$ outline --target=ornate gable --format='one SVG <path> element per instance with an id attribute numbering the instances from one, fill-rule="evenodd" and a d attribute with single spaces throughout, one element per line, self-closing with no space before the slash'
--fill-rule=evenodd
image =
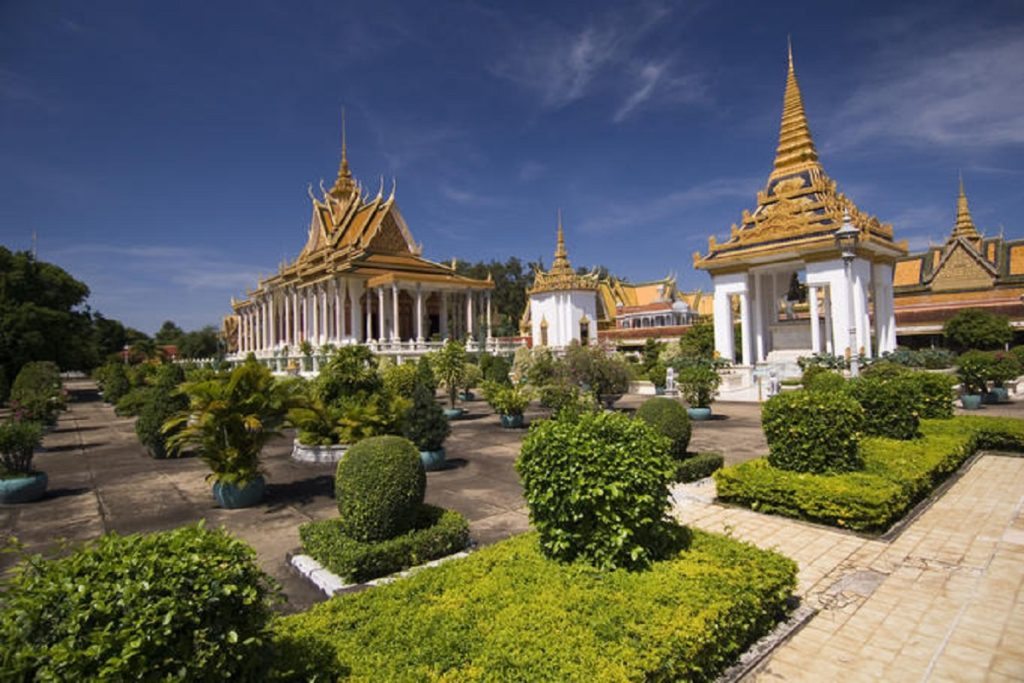
<path id="1" fill-rule="evenodd" d="M 931 279 L 931 287 L 933 291 L 973 289 L 988 289 L 994 287 L 996 276 L 991 266 L 975 251 L 962 241 L 958 241 L 941 261 Z"/>

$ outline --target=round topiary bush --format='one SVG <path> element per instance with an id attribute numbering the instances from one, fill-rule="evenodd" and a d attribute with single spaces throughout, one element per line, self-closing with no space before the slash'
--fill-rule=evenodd
<path id="1" fill-rule="evenodd" d="M 692 426 L 686 409 L 678 402 L 669 398 L 657 397 L 645 401 L 636 412 L 636 417 L 647 423 L 659 433 L 669 439 L 671 443 L 670 452 L 676 459 L 685 457 L 691 436 Z"/>
<path id="2" fill-rule="evenodd" d="M 831 392 L 841 391 L 846 388 L 846 380 L 840 373 L 815 366 L 804 372 L 802 380 L 803 389 L 810 391 Z"/>
<path id="3" fill-rule="evenodd" d="M 859 442 L 864 423 L 864 410 L 856 400 L 844 392 L 800 391 L 779 393 L 762 406 L 762 427 L 769 445 L 768 461 L 773 467 L 800 472 L 818 473 L 852 471 L 862 466 L 859 450 Z"/>
<path id="4" fill-rule="evenodd" d="M 426 476 L 417 447 L 407 439 L 395 436 L 380 436 L 364 439 L 351 447 L 337 466 L 335 491 L 343 532 L 352 538 L 363 541 L 379 541 L 397 536 L 412 528 L 424 499 Z"/>
<path id="5" fill-rule="evenodd" d="M 676 463 L 669 453 L 669 441 L 644 422 L 619 413 L 583 413 L 570 417 L 546 420 L 533 425 L 524 441 L 516 467 L 522 480 L 532 522 L 539 533 L 541 550 L 547 557 L 566 562 L 582 559 L 598 568 L 641 568 L 658 559 L 671 547 L 673 526 L 665 522 L 665 514 L 669 501 L 669 487 L 674 479 Z"/>
<path id="6" fill-rule="evenodd" d="M 200 525 L 146 535 L 108 535 L 61 559 L 26 561 L 5 589 L 0 615 L 0 646 L 3 680 L 258 680 L 263 672 L 276 586 L 257 566 L 254 550 L 221 530 L 209 531 Z"/>

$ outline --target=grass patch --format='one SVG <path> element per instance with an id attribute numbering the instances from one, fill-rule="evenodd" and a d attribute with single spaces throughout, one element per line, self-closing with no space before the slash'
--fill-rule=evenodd
<path id="1" fill-rule="evenodd" d="M 759 511 L 799 518 L 858 531 L 880 532 L 888 528 L 953 472 L 976 451 L 982 449 L 1024 451 L 1024 420 L 962 415 L 950 420 L 921 420 L 921 439 L 897 440 L 875 437 L 861 441 L 862 470 L 832 475 L 795 472 L 773 468 L 764 457 L 715 472 L 718 496 L 721 500 L 746 506 Z"/>
<path id="2" fill-rule="evenodd" d="M 329 643 L 354 679 L 386 681 L 427 680 L 621 681 L 628 680 L 711 680 L 753 642 L 768 632 L 786 612 L 786 602 L 796 586 L 796 564 L 787 558 L 722 536 L 693 531 L 687 548 L 668 560 L 655 562 L 649 571 L 598 571 L 583 563 L 563 564 L 542 557 L 535 532 L 515 537 L 393 584 L 335 598 L 304 613 L 283 618 L 278 623 L 279 638 L 308 638 Z"/>
<path id="3" fill-rule="evenodd" d="M 468 545 L 469 529 L 467 520 L 458 512 L 424 504 L 411 531 L 393 538 L 375 542 L 364 542 L 352 538 L 343 532 L 340 517 L 303 524 L 299 529 L 303 550 L 332 572 L 351 582 L 362 582 L 397 572 L 462 550 Z"/>

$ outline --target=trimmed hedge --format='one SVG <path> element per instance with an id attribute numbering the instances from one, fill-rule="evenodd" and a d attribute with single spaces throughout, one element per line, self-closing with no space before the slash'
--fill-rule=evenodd
<path id="1" fill-rule="evenodd" d="M 864 439 L 861 446 L 864 462 L 864 471 L 829 475 L 797 473 L 775 468 L 764 458 L 725 468 L 714 474 L 719 499 L 746 506 L 759 511 L 784 515 L 860 531 L 883 531 L 897 521 L 978 449 L 1024 451 L 1024 420 L 971 416 L 962 416 L 947 420 L 926 420 L 921 423 L 922 438 L 912 441 L 903 441 L 874 437 Z"/>
<path id="2" fill-rule="evenodd" d="M 685 459 L 678 464 L 676 472 L 676 481 L 683 482 L 691 482 L 711 476 L 716 471 L 723 467 L 724 461 L 722 454 L 711 452 L 695 454 L 694 456 Z"/>
<path id="3" fill-rule="evenodd" d="M 277 622 L 279 638 L 328 641 L 355 680 L 536 681 L 712 680 L 748 646 L 769 631 L 786 612 L 786 602 L 796 585 L 796 564 L 787 558 L 726 537 L 694 531 L 688 548 L 642 572 L 619 570 L 599 572 L 582 563 L 564 564 L 546 559 L 540 552 L 535 532 L 515 537 L 395 583 L 339 597 Z"/>
<path id="4" fill-rule="evenodd" d="M 542 550 L 551 558 L 569 562 L 581 559 L 602 570 L 620 567 L 641 568 L 664 553 L 672 540 L 665 522 L 671 485 L 675 472 L 675 461 L 669 453 L 669 441 L 644 422 L 619 413 L 585 413 L 534 423 L 523 442 L 516 468 L 522 481 L 531 521 L 539 533 Z"/>
<path id="5" fill-rule="evenodd" d="M 467 520 L 457 512 L 425 504 L 420 509 L 413 529 L 402 535 L 382 541 L 362 542 L 345 535 L 341 520 L 336 518 L 308 523 L 301 526 L 299 530 L 304 551 L 330 570 L 350 582 L 360 582 L 387 575 L 463 550 L 469 543 L 469 526 Z"/>
<path id="6" fill-rule="evenodd" d="M 380 541 L 397 536 L 413 528 L 423 501 L 426 483 L 425 471 L 417 448 L 412 442 L 398 436 L 380 436 L 365 439 L 352 446 L 337 466 L 335 491 L 341 526 L 347 535 L 358 541 Z"/>
<path id="7" fill-rule="evenodd" d="M 847 383 L 847 391 L 864 409 L 863 431 L 866 435 L 887 437 L 892 439 L 907 440 L 915 438 L 919 435 L 919 424 L 918 407 L 921 397 L 917 385 L 897 375 L 889 376 L 879 375 L 856 378 Z"/>
<path id="8" fill-rule="evenodd" d="M 263 672 L 276 584 L 258 568 L 254 550 L 220 530 L 212 532 L 199 525 L 154 534 L 122 536 L 111 533 L 60 559 L 27 561 L 5 587 L 0 613 L 0 680 L 257 680 Z"/>
<path id="9" fill-rule="evenodd" d="M 799 390 L 778 394 L 762 405 L 762 425 L 769 447 L 768 459 L 774 467 L 797 472 L 839 472 L 860 469 L 861 463 L 858 445 L 864 422 L 864 411 L 855 399 L 844 392 L 829 393 L 820 391 Z"/>
<path id="10" fill-rule="evenodd" d="M 671 441 L 671 453 L 676 459 L 685 457 L 691 436 L 692 428 L 687 411 L 679 402 L 666 397 L 657 397 L 646 400 L 636 412 L 635 417 L 647 423 L 659 433 Z"/>

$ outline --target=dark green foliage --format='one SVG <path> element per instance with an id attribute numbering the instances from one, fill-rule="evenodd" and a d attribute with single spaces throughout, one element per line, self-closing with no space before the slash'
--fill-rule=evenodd
<path id="1" fill-rule="evenodd" d="M 1024 451 L 1024 421 L 1014 419 L 964 416 L 943 420 L 926 420 L 921 424 L 922 438 L 912 441 L 899 441 L 882 438 L 865 438 L 861 446 L 864 462 L 864 471 L 831 475 L 799 474 L 775 468 L 764 458 L 725 468 L 715 474 L 718 497 L 723 500 L 747 506 L 759 511 L 800 518 L 861 531 L 882 531 L 900 519 L 915 504 L 929 493 L 978 449 L 995 449 L 1007 451 Z"/>
<path id="2" fill-rule="evenodd" d="M 676 384 L 685 402 L 691 407 L 710 407 L 721 381 L 721 377 L 711 364 L 707 362 L 683 364 L 679 367 Z"/>
<path id="3" fill-rule="evenodd" d="M 710 360 L 714 357 L 714 326 L 710 317 L 701 319 L 690 327 L 681 337 L 679 341 L 679 347 L 682 355 L 688 358 Z"/>
<path id="4" fill-rule="evenodd" d="M 355 680 L 376 681 L 422 680 L 585 681 L 712 681 L 753 642 L 771 630 L 786 611 L 786 603 L 796 586 L 796 565 L 784 556 L 727 538 L 694 531 L 689 548 L 641 573 L 623 570 L 597 572 L 585 565 L 553 562 L 540 553 L 534 532 L 508 539 L 399 582 L 327 601 L 303 613 L 278 620 L 278 637 L 330 641 Z"/>
<path id="5" fill-rule="evenodd" d="M 266 683 L 305 683 L 330 682 L 344 680 L 350 675 L 350 669 L 341 663 L 335 650 L 327 638 L 310 634 L 297 635 L 278 629 L 271 635 L 273 639 L 267 657 L 270 669 L 262 673 L 260 680 Z"/>
<path id="6" fill-rule="evenodd" d="M 642 360 L 642 366 L 645 372 L 649 374 L 652 367 L 659 362 L 659 358 L 661 353 L 664 348 L 665 344 L 653 338 L 648 338 L 645 342 L 641 352 Z"/>
<path id="7" fill-rule="evenodd" d="M 970 394 L 983 394 L 987 389 L 987 381 L 991 378 L 995 359 L 993 353 L 977 350 L 972 350 L 964 353 L 957 359 L 957 375 L 962 385 L 963 393 Z"/>
<path id="8" fill-rule="evenodd" d="M 953 417 L 953 391 L 956 381 L 954 376 L 945 374 L 929 372 L 914 372 L 905 377 L 903 381 L 915 385 L 918 396 L 918 411 L 920 419 L 947 419 Z"/>
<path id="9" fill-rule="evenodd" d="M 198 330 L 184 333 L 177 343 L 179 356 L 186 359 L 192 359 L 213 358 L 219 355 L 223 348 L 219 331 L 214 326 L 206 326 Z"/>
<path id="10" fill-rule="evenodd" d="M 632 419 L 620 413 L 584 413 L 573 417 L 542 421 L 533 425 L 524 441 L 516 467 L 522 480 L 532 522 L 539 533 L 543 552 L 554 559 L 569 562 L 580 559 L 598 568 L 642 568 L 661 558 L 673 542 L 665 517 L 668 501 L 668 488 L 676 473 L 669 442 L 642 421 Z"/>
<path id="11" fill-rule="evenodd" d="M 35 361 L 23 365 L 12 386 L 10 397 L 11 402 L 26 418 L 50 424 L 55 423 L 59 411 L 64 407 L 63 392 L 59 370 L 54 363 L 47 361 Z"/>
<path id="12" fill-rule="evenodd" d="M 11 420 L 0 423 L 0 477 L 7 475 L 26 475 L 32 472 L 32 462 L 35 449 L 41 444 L 42 436 L 42 426 L 37 422 L 22 420 Z"/>
<path id="13" fill-rule="evenodd" d="M 775 467 L 798 472 L 839 472 L 860 469 L 861 463 L 858 447 L 864 422 L 864 411 L 855 399 L 843 392 L 833 393 L 799 390 L 778 394 L 762 405 L 762 425 L 769 447 L 768 461 Z"/>
<path id="14" fill-rule="evenodd" d="M 919 415 L 920 395 L 918 386 L 915 382 L 903 380 L 903 375 L 890 376 L 874 375 L 856 378 L 847 383 L 847 391 L 864 408 L 863 434 L 871 436 L 880 436 L 903 440 L 916 438 L 919 434 Z"/>
<path id="15" fill-rule="evenodd" d="M 665 388 L 667 381 L 667 368 L 664 363 L 657 361 L 648 369 L 647 374 L 649 379 L 656 388 Z"/>
<path id="16" fill-rule="evenodd" d="M 327 403 L 333 403 L 343 398 L 357 396 L 364 396 L 379 393 L 383 387 L 382 381 L 376 370 L 377 365 L 373 353 L 364 345 L 349 345 L 336 350 L 322 368 L 315 382 L 317 394 Z"/>
<path id="17" fill-rule="evenodd" d="M 559 381 L 542 386 L 539 390 L 539 401 L 542 406 L 551 410 L 554 415 L 560 412 L 565 406 L 572 405 L 578 402 L 581 394 L 579 387 L 571 382 L 565 381 Z"/>
<path id="18" fill-rule="evenodd" d="M 139 415 L 142 410 L 152 399 L 152 395 L 154 391 L 153 387 L 145 386 L 133 388 L 119 399 L 116 404 L 114 409 L 116 415 L 124 417 L 130 417 Z"/>
<path id="19" fill-rule="evenodd" d="M 461 260 L 456 262 L 456 272 L 461 275 L 481 279 L 491 278 L 494 283 L 492 295 L 493 317 L 493 335 L 498 336 L 512 336 L 519 333 L 519 325 L 526 303 L 526 291 L 533 284 L 532 264 L 524 264 L 519 258 L 511 257 L 503 262 L 497 261 L 469 263 Z M 481 329 L 480 325 L 476 325 L 475 329 Z"/>
<path id="20" fill-rule="evenodd" d="M 1015 355 L 1008 352 L 998 351 L 993 353 L 993 360 L 990 369 L 989 379 L 993 382 L 995 386 L 1000 387 L 1007 382 L 1013 381 L 1022 374 L 1022 367 L 1020 362 Z"/>
<path id="21" fill-rule="evenodd" d="M 45 561 L 37 558 L 25 563 L 6 587 L 0 614 L 0 677 L 4 680 L 255 680 L 264 666 L 276 586 L 257 566 L 253 549 L 220 531 L 208 531 L 200 525 L 146 535 L 108 535 L 63 558 Z"/>
<path id="22" fill-rule="evenodd" d="M 418 370 L 412 398 L 412 404 L 406 413 L 403 423 L 403 435 L 415 444 L 420 451 L 437 451 L 441 449 L 445 440 L 451 432 L 451 427 L 435 397 L 434 392 L 428 383 L 431 378 Z"/>
<path id="23" fill-rule="evenodd" d="M 900 347 L 894 351 L 883 354 L 883 361 L 909 367 L 932 369 L 944 369 L 953 367 L 957 355 L 947 349 L 939 348 L 927 348 L 916 350 Z"/>
<path id="24" fill-rule="evenodd" d="M 124 365 L 119 362 L 113 362 L 101 368 L 99 378 L 101 391 L 103 392 L 103 400 L 108 403 L 115 404 L 126 394 L 131 390 L 131 385 Z"/>
<path id="25" fill-rule="evenodd" d="M 342 520 L 337 518 L 308 523 L 299 527 L 303 550 L 332 572 L 351 582 L 361 582 L 387 575 L 463 550 L 469 542 L 469 526 L 467 520 L 457 512 L 424 504 L 419 508 L 412 528 L 403 534 L 385 540 L 364 542 L 347 535 Z"/>
<path id="26" fill-rule="evenodd" d="M 700 453 L 685 459 L 678 463 L 676 475 L 676 480 L 680 482 L 691 482 L 711 476 L 714 472 L 722 468 L 724 461 L 723 456 L 718 453 L 710 452 L 706 453 Z"/>
<path id="27" fill-rule="evenodd" d="M 975 349 L 986 350 L 997 349 L 1012 341 L 1013 333 L 1008 318 L 977 308 L 964 308 L 946 322 L 943 328 L 943 333 L 948 342 L 957 350 Z"/>
<path id="28" fill-rule="evenodd" d="M 845 388 L 846 381 L 841 373 L 817 365 L 808 366 L 803 372 L 801 382 L 804 389 L 810 391 L 822 391 L 829 392 L 840 391 Z"/>
<path id="29" fill-rule="evenodd" d="M 406 439 L 394 436 L 381 436 L 366 439 L 351 447 L 337 466 L 335 492 L 343 531 L 357 541 L 380 541 L 400 535 L 413 527 L 424 496 L 426 481 L 425 472 L 416 446 Z"/>
<path id="30" fill-rule="evenodd" d="M 172 453 L 167 446 L 167 442 L 174 432 L 163 432 L 163 425 L 177 414 L 188 409 L 189 403 L 187 395 L 180 391 L 180 386 L 185 380 L 185 370 L 176 364 L 165 364 L 159 368 L 153 378 L 153 385 L 142 390 L 147 400 L 140 408 L 135 425 L 136 434 L 141 444 L 146 447 L 151 456 L 163 459 Z"/>
<path id="31" fill-rule="evenodd" d="M 645 401 L 636 412 L 636 417 L 646 422 L 657 432 L 668 439 L 671 443 L 670 452 L 674 458 L 681 458 L 685 457 L 691 436 L 692 429 L 688 414 L 683 406 L 675 400 L 663 397 L 657 397 Z"/>
<path id="32" fill-rule="evenodd" d="M 507 357 L 503 356 L 493 356 L 489 354 L 482 354 L 480 361 L 480 367 L 483 373 L 483 379 L 485 383 L 510 384 L 509 374 L 511 370 L 511 363 Z"/>
<path id="33" fill-rule="evenodd" d="M 454 409 L 458 392 L 465 378 L 467 361 L 467 356 L 464 345 L 460 342 L 449 339 L 440 350 L 434 353 L 431 359 L 431 366 L 435 376 L 440 382 L 449 398 L 450 408 Z"/>
<path id="34" fill-rule="evenodd" d="M 598 346 L 583 346 L 573 341 L 569 346 L 560 362 L 564 367 L 565 372 L 570 380 L 580 386 L 591 391 L 603 401 L 606 397 L 616 397 L 626 393 L 629 388 L 630 375 L 628 364 L 618 356 L 610 354 Z"/>
<path id="35" fill-rule="evenodd" d="M 10 393 L 10 386 L 5 368 L 0 365 L 0 406 L 4 405 L 7 403 Z"/>

